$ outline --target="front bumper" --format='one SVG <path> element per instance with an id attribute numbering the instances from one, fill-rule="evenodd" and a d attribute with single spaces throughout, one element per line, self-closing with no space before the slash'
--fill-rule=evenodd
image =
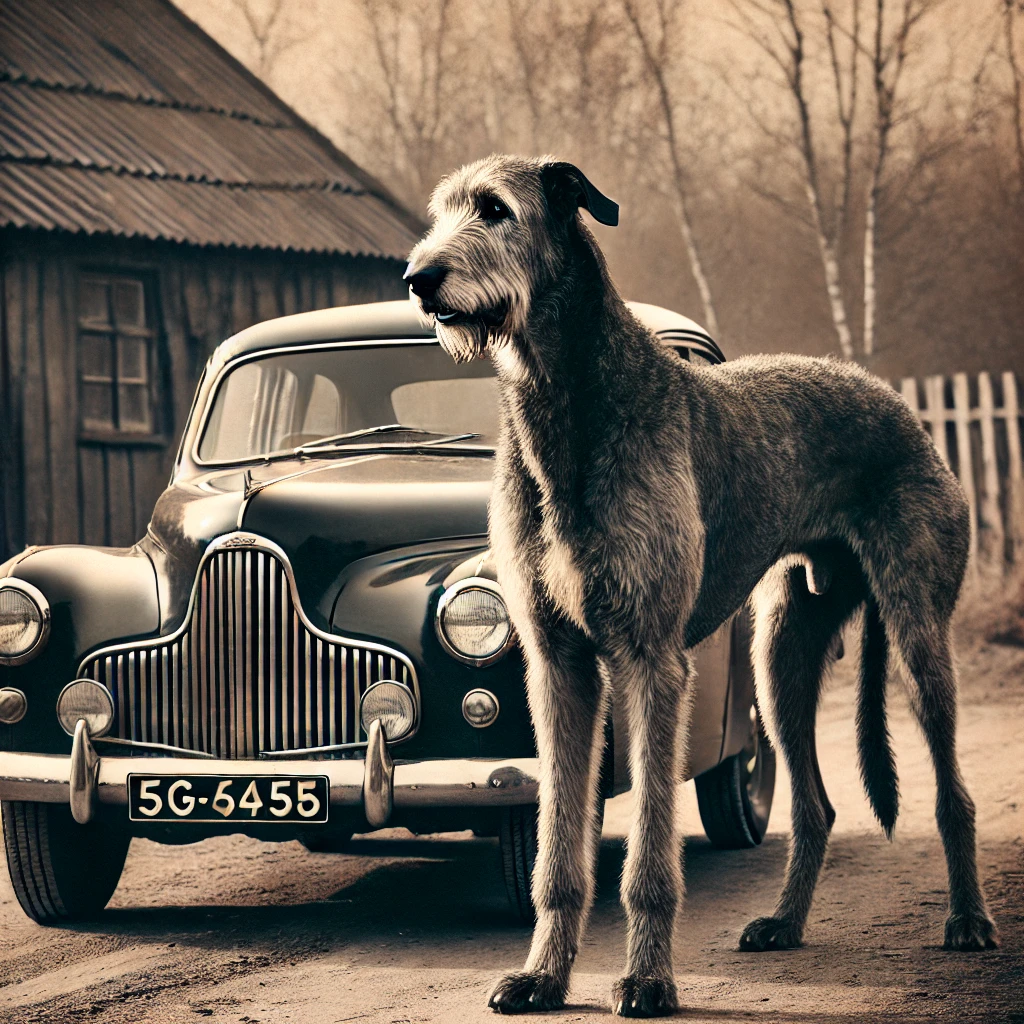
<path id="1" fill-rule="evenodd" d="M 362 807 L 371 826 L 383 827 L 393 808 L 489 807 L 534 803 L 537 799 L 539 768 L 537 758 L 433 760 L 391 764 L 385 745 L 380 743 L 377 755 L 370 746 L 366 760 L 222 760 L 173 757 L 113 757 L 96 755 L 86 737 L 76 736 L 75 750 L 68 756 L 0 751 L 0 799 L 70 804 L 76 819 L 83 823 L 89 820 L 96 804 L 128 805 L 128 774 L 165 775 L 204 773 L 237 777 L 307 775 L 312 771 L 329 779 L 331 806 Z"/>

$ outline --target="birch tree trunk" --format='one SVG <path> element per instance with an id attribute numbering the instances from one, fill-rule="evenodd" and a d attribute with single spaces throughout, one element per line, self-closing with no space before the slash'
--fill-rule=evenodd
<path id="1" fill-rule="evenodd" d="M 693 231 L 683 192 L 680 188 L 676 195 L 676 213 L 687 254 L 691 272 L 700 296 L 704 312 L 704 327 L 713 338 L 719 338 L 719 326 L 710 286 L 704 271 L 702 258 Z"/>
<path id="2" fill-rule="evenodd" d="M 813 184 L 808 184 L 807 193 L 824 273 L 831 315 L 842 355 L 847 359 L 854 359 L 853 345 L 842 288 L 839 261 L 835 246 L 823 228 L 820 209 L 820 199 Z"/>
<path id="3" fill-rule="evenodd" d="M 864 305 L 863 348 L 864 355 L 867 360 L 873 355 L 876 309 L 875 253 L 876 243 L 876 210 L 878 194 L 878 179 L 873 175 L 872 181 L 867 193 L 863 261 L 863 299 Z"/>
<path id="4" fill-rule="evenodd" d="M 889 153 L 892 132 L 896 121 L 896 108 L 899 86 L 909 51 L 910 36 L 915 26 L 942 0 L 904 0 L 899 10 L 899 20 L 889 42 L 885 42 L 885 20 L 887 0 L 876 0 L 873 49 L 870 55 L 872 67 L 875 104 L 875 151 L 866 198 L 863 261 L 863 353 L 866 360 L 874 355 L 877 308 L 876 267 L 878 204 L 881 193 L 883 173 Z"/>
<path id="5" fill-rule="evenodd" d="M 655 6 L 659 24 L 660 37 L 656 46 L 645 28 L 633 0 L 623 0 L 622 8 L 639 44 L 645 68 L 656 89 L 659 108 L 666 135 L 667 148 L 671 166 L 676 215 L 686 250 L 692 276 L 697 287 L 704 311 L 704 328 L 717 339 L 719 326 L 711 290 L 703 264 L 702 256 L 696 239 L 690 214 L 685 176 L 679 146 L 675 107 L 668 85 L 670 51 L 668 36 L 671 12 L 666 0 L 660 0 Z"/>

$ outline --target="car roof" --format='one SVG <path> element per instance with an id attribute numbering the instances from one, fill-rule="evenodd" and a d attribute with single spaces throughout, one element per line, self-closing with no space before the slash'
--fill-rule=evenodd
<path id="1" fill-rule="evenodd" d="M 399 338 L 435 338 L 434 328 L 407 299 L 397 300 L 329 308 L 272 319 L 254 325 L 230 337 L 219 346 L 214 355 L 215 362 L 225 363 L 238 356 L 262 350 L 321 341 Z M 696 322 L 665 308 L 645 303 L 629 302 L 628 307 L 646 326 L 668 342 L 695 344 L 713 353 L 719 361 L 725 359 L 710 335 Z"/>

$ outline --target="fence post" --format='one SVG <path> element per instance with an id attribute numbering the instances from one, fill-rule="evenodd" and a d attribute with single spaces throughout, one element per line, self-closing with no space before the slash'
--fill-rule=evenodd
<path id="1" fill-rule="evenodd" d="M 986 559 L 994 566 L 1001 567 L 1005 557 L 1003 524 L 1000 502 L 1000 490 L 995 435 L 995 410 L 991 377 L 987 371 L 978 374 L 978 417 L 980 425 L 982 448 L 982 473 L 983 487 L 981 495 L 981 525 L 986 531 L 984 548 Z"/>
<path id="2" fill-rule="evenodd" d="M 946 415 L 944 393 L 944 382 L 942 376 L 930 376 L 925 379 L 925 407 L 922 418 L 929 420 L 934 444 L 944 462 L 949 466 L 949 459 L 946 432 Z"/>
<path id="3" fill-rule="evenodd" d="M 954 413 L 958 461 L 958 476 L 965 492 L 970 510 L 970 559 L 977 570 L 978 538 L 977 496 L 975 488 L 970 432 L 969 386 L 966 373 L 956 373 L 953 379 Z"/>
<path id="4" fill-rule="evenodd" d="M 1020 562 L 1024 543 L 1024 493 L 1022 493 L 1022 459 L 1019 420 L 1020 413 L 1016 377 L 1013 372 L 1007 371 L 1002 374 L 1003 396 L 1003 414 L 1005 419 L 1009 462 L 1008 526 L 1013 548 L 1012 555 L 1014 562 Z"/>
<path id="5" fill-rule="evenodd" d="M 906 377 L 901 380 L 900 392 L 903 398 L 914 414 L 920 419 L 917 385 L 916 379 L 911 377 Z"/>

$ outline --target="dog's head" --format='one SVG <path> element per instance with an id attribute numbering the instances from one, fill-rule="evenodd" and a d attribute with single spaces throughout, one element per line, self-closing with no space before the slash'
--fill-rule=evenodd
<path id="1" fill-rule="evenodd" d="M 412 251 L 405 276 L 420 311 L 434 321 L 440 345 L 458 362 L 485 355 L 489 345 L 512 337 L 523 328 L 535 297 L 557 277 L 564 259 L 564 242 L 582 207 L 604 224 L 617 224 L 618 206 L 598 191 L 575 165 L 559 161 L 495 155 L 464 167 L 442 179 L 428 204 L 434 225 Z"/>

